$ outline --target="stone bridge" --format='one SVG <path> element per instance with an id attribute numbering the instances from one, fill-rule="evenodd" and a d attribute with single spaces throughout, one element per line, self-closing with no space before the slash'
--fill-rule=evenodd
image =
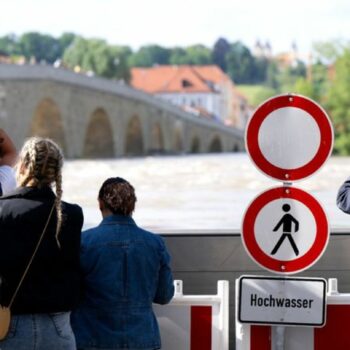
<path id="1" fill-rule="evenodd" d="M 64 69 L 37 65 L 25 66 L 0 64 L 0 124 L 13 138 L 17 146 L 21 145 L 26 137 L 36 135 L 50 137 L 60 144 L 69 158 L 107 158 L 157 153 L 172 154 L 240 151 L 244 149 L 244 140 L 243 131 L 227 127 L 210 120 L 201 119 L 161 100 L 117 82 L 75 73 Z"/>

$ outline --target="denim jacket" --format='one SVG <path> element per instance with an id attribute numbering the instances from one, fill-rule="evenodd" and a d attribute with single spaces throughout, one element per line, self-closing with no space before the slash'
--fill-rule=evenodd
<path id="1" fill-rule="evenodd" d="M 103 219 L 99 226 L 82 233 L 81 264 L 83 276 L 83 287 L 84 293 L 79 307 L 72 315 L 72 325 L 76 336 L 78 348 L 135 349 L 159 349 L 161 345 L 158 324 L 152 309 L 152 303 L 167 304 L 174 294 L 173 279 L 170 267 L 170 257 L 161 237 L 139 228 L 131 217 L 119 215 L 112 215 Z"/>

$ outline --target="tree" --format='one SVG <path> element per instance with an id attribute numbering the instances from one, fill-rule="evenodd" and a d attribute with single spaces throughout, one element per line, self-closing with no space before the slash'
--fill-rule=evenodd
<path id="1" fill-rule="evenodd" d="M 170 50 L 170 54 L 169 61 L 170 64 L 180 65 L 184 64 L 193 65 L 204 65 L 212 63 L 211 50 L 205 46 L 198 44 L 199 45 L 194 45 L 184 48 L 177 47 Z"/>
<path id="2" fill-rule="evenodd" d="M 19 43 L 22 53 L 28 60 L 33 57 L 34 57 L 37 62 L 46 61 L 44 62 L 52 63 L 56 61 L 62 54 L 59 41 L 53 37 L 49 35 L 44 35 L 37 32 L 31 32 L 23 34 L 20 38 Z"/>
<path id="3" fill-rule="evenodd" d="M 313 84 L 305 78 L 303 77 L 301 77 L 297 79 L 294 86 L 293 92 L 306 96 L 313 99 L 317 99 L 315 95 L 315 90 Z"/>
<path id="4" fill-rule="evenodd" d="M 280 69 L 279 71 L 278 80 L 279 84 L 279 88 L 282 93 L 287 92 L 292 92 L 297 80 L 300 78 L 305 78 L 306 76 L 306 68 L 305 64 L 301 61 L 297 61 L 294 65 L 288 66 Z"/>
<path id="5" fill-rule="evenodd" d="M 254 82 L 255 77 L 254 76 L 255 61 L 249 49 L 239 41 L 238 41 L 230 45 L 230 49 L 226 56 L 226 60 L 227 72 L 230 76 L 233 81 L 238 84 L 245 84 Z"/>
<path id="6" fill-rule="evenodd" d="M 187 52 L 184 48 L 178 47 L 174 47 L 176 48 L 171 49 L 169 60 L 169 63 L 173 65 L 179 65 L 188 64 L 188 57 Z"/>
<path id="7" fill-rule="evenodd" d="M 157 45 L 149 45 L 147 46 L 142 46 L 136 53 L 132 54 L 129 58 L 129 63 L 130 67 L 150 67 L 156 64 L 162 65 L 169 64 L 170 50 Z"/>
<path id="8" fill-rule="evenodd" d="M 340 57 L 344 51 L 346 47 L 346 45 L 342 40 L 338 39 L 338 40 L 322 42 L 317 42 L 313 44 L 313 55 L 316 60 L 324 64 L 327 64 L 334 63 L 338 57 Z"/>
<path id="9" fill-rule="evenodd" d="M 308 72 L 310 82 L 311 81 L 313 88 L 313 98 L 321 102 L 323 101 L 328 94 L 329 86 L 330 88 L 329 75 L 329 67 L 326 65 L 320 62 L 316 62 L 316 63 L 308 67 Z"/>
<path id="10" fill-rule="evenodd" d="M 63 56 L 64 52 L 73 42 L 77 36 L 73 33 L 70 33 L 66 32 L 68 33 L 63 33 L 58 39 L 60 45 L 61 57 Z"/>
<path id="11" fill-rule="evenodd" d="M 204 65 L 212 63 L 211 53 L 210 49 L 206 47 L 203 45 L 197 44 L 199 45 L 195 45 L 187 47 L 186 50 L 189 64 L 200 65 Z"/>
<path id="12" fill-rule="evenodd" d="M 16 55 L 20 54 L 21 51 L 18 42 L 18 38 L 13 34 L 9 34 L 0 38 L 0 51 L 1 51 L 6 54 L 11 56 L 12 55 Z"/>
<path id="13" fill-rule="evenodd" d="M 266 57 L 253 57 L 254 59 L 254 71 L 253 82 L 256 83 L 265 83 L 267 78 L 267 73 L 270 62 Z"/>
<path id="14" fill-rule="evenodd" d="M 279 90 L 278 75 L 279 73 L 277 63 L 274 61 L 270 61 L 267 67 L 266 74 L 266 78 L 265 85 L 275 90 Z"/>
<path id="15" fill-rule="evenodd" d="M 349 138 L 350 130 L 350 82 L 349 78 L 350 74 L 350 48 L 346 48 L 342 56 L 341 56 L 336 60 L 335 67 L 335 74 L 332 85 L 329 92 L 329 98 L 326 105 L 330 111 L 333 121 L 335 133 L 335 152 L 341 154 L 346 155 L 350 155 L 350 136 Z"/>
<path id="16" fill-rule="evenodd" d="M 127 59 L 131 51 L 128 47 L 109 46 L 104 40 L 98 39 L 85 39 L 81 37 L 76 37 L 70 46 L 65 51 L 63 60 L 66 65 L 71 68 L 80 67 L 83 71 L 88 72 L 90 71 L 98 75 L 108 78 L 114 78 L 121 79 L 128 81 L 130 77 L 129 69 L 127 63 Z"/>
<path id="17" fill-rule="evenodd" d="M 231 48 L 230 43 L 224 38 L 219 38 L 215 43 L 213 47 L 212 54 L 212 62 L 220 67 L 223 71 L 227 72 L 227 60 L 226 55 L 230 52 Z"/>

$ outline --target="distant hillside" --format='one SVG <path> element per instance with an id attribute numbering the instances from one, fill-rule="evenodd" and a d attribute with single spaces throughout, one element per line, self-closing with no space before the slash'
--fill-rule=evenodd
<path id="1" fill-rule="evenodd" d="M 261 85 L 236 85 L 237 89 L 245 95 L 248 100 L 249 105 L 250 105 L 255 108 L 256 107 L 264 101 L 269 98 L 275 95 L 276 95 L 276 91 L 274 89 Z"/>

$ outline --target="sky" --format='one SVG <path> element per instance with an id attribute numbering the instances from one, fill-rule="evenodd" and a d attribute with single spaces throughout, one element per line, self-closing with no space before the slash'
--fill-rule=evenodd
<path id="1" fill-rule="evenodd" d="M 78 0 L 61 0 L 57 1 L 39 0 L 1 0 L 0 11 L 0 36 L 10 33 L 20 35 L 29 31 L 34 31 L 59 36 L 64 32 L 73 32 L 88 38 L 104 38 L 109 44 L 127 45 L 135 49 L 148 44 L 158 44 L 166 47 L 187 46 L 200 43 L 211 48 L 219 37 L 224 37 L 230 42 L 240 40 L 252 49 L 257 40 L 264 42 L 269 41 L 274 53 L 289 51 L 294 40 L 299 52 L 306 55 L 310 52 L 313 43 L 337 39 L 347 40 L 350 36 L 350 0 L 295 0 L 291 1 L 275 0 Z"/>

